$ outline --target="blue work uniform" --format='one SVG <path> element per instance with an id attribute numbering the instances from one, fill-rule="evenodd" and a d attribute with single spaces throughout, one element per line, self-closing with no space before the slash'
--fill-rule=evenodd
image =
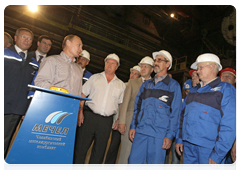
<path id="1" fill-rule="evenodd" d="M 140 163 L 150 163 L 157 164 L 164 163 L 165 160 L 166 150 L 161 148 L 162 146 L 164 137 L 166 137 L 172 141 L 175 136 L 177 128 L 177 122 L 182 102 L 181 88 L 178 82 L 167 75 L 163 80 L 156 83 L 154 78 L 147 81 L 143 83 L 136 97 L 135 101 L 135 105 L 134 112 L 131 124 L 129 129 L 135 129 L 136 131 L 132 146 L 131 152 L 129 158 L 129 163 L 137 164 Z"/>
<path id="2" fill-rule="evenodd" d="M 92 72 L 91 74 L 88 70 L 85 69 L 83 73 L 83 78 L 82 85 L 92 76 Z"/>
<path id="3" fill-rule="evenodd" d="M 225 158 L 227 153 L 231 148 L 234 142 L 236 135 L 236 91 L 234 87 L 230 84 L 225 82 L 221 82 L 221 80 L 218 76 L 217 78 L 208 84 L 203 87 L 199 84 L 191 89 L 188 94 L 187 98 L 185 101 L 186 106 L 181 113 L 179 119 L 178 132 L 176 137 L 177 139 L 177 143 L 183 144 L 184 148 L 183 153 L 183 163 L 190 164 L 208 164 L 209 158 L 210 158 L 217 163 L 224 163 Z"/>

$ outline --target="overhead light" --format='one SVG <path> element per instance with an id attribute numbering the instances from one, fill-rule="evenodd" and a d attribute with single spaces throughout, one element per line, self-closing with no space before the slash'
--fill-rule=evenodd
<path id="1" fill-rule="evenodd" d="M 170 16 L 171 17 L 173 18 L 175 16 L 174 13 L 171 13 Z"/>
<path id="2" fill-rule="evenodd" d="M 38 8 L 37 5 L 28 5 L 29 10 L 33 12 L 36 12 Z"/>

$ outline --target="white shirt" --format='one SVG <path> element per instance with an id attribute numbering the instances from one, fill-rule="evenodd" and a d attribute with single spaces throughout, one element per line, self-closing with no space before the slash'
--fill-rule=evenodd
<path id="1" fill-rule="evenodd" d="M 142 78 L 142 82 L 144 82 L 150 79 L 151 79 L 151 75 L 148 79 L 143 78 L 145 77 L 140 77 Z"/>
<path id="2" fill-rule="evenodd" d="M 94 113 L 99 114 L 103 116 L 110 116 L 117 113 L 118 111 L 118 105 L 122 103 L 123 99 L 124 91 L 126 87 L 124 83 L 115 75 L 113 79 L 108 83 L 104 72 L 101 73 L 95 74 L 91 76 L 87 82 L 83 85 L 82 93 L 92 100 L 93 101 L 86 101 L 86 104 Z"/>
<path id="3" fill-rule="evenodd" d="M 15 48 L 18 54 L 21 52 L 25 53 L 25 60 L 27 58 L 27 54 L 28 50 L 23 51 L 16 45 L 14 45 Z"/>
<path id="4" fill-rule="evenodd" d="M 40 55 L 43 56 L 41 63 L 44 59 L 44 57 L 45 59 L 47 54 L 43 55 L 37 50 L 35 51 L 36 57 L 36 59 L 39 63 Z"/>

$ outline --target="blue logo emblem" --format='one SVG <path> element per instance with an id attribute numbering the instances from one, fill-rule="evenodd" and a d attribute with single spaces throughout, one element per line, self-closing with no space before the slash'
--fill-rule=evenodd
<path id="1" fill-rule="evenodd" d="M 69 115 L 73 114 L 71 113 L 70 113 L 59 111 L 55 111 L 57 112 L 54 112 L 47 116 L 46 120 L 45 118 L 45 123 L 47 123 L 51 122 L 51 124 L 57 123 L 55 124 L 59 125 L 63 120 L 63 119 Z"/>

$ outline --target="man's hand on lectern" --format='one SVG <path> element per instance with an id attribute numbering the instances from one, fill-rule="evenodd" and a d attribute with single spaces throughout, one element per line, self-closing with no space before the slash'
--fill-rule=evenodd
<path id="1" fill-rule="evenodd" d="M 79 111 L 78 118 L 77 125 L 80 127 L 84 120 L 83 110 L 81 108 Z"/>

